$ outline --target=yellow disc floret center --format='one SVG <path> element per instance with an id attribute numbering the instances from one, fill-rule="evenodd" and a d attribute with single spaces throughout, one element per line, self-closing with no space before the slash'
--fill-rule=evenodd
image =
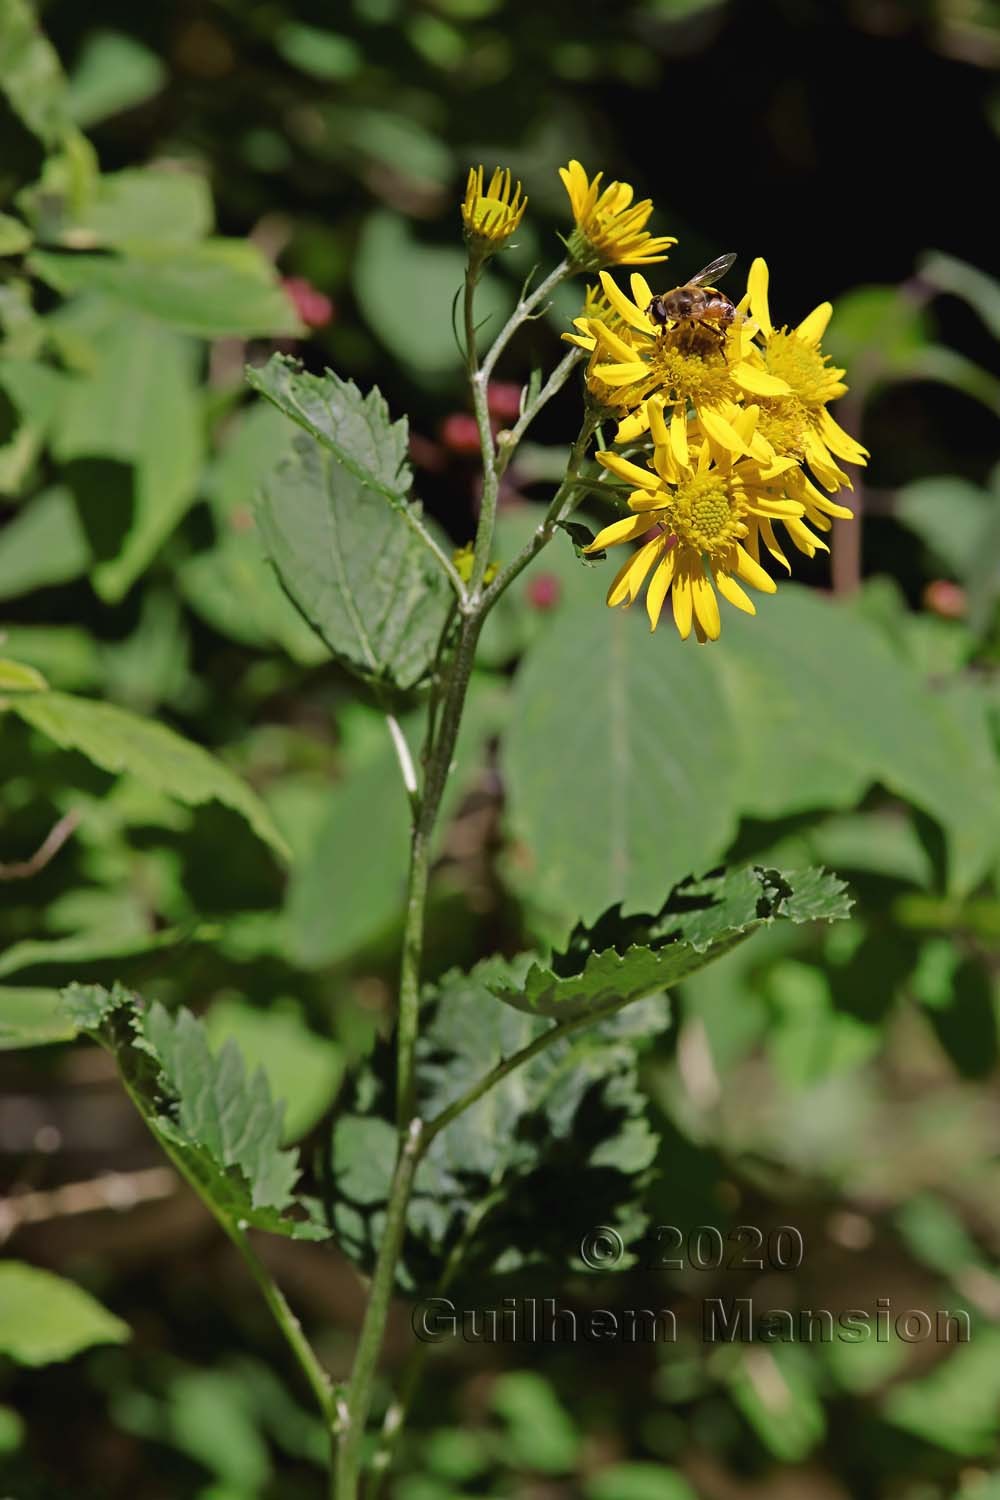
<path id="1" fill-rule="evenodd" d="M 767 367 L 771 374 L 786 381 L 798 398 L 808 405 L 820 405 L 832 399 L 843 389 L 839 385 L 839 373 L 829 367 L 829 357 L 822 354 L 817 347 L 804 341 L 793 331 L 783 329 L 774 333 L 768 341 L 765 356 Z"/>
<path id="2" fill-rule="evenodd" d="M 665 388 L 671 401 L 688 400 L 697 406 L 738 401 L 741 394 L 733 381 L 724 355 L 712 335 L 684 329 L 674 329 L 661 334 L 653 347 L 650 358 L 651 370 L 655 372 L 657 384 Z"/>
<path id="3" fill-rule="evenodd" d="M 710 556 L 729 546 L 747 534 L 747 528 L 742 520 L 746 507 L 741 492 L 729 486 L 718 473 L 707 473 L 693 476 L 678 487 L 664 524 L 670 526 L 680 542 Z"/>

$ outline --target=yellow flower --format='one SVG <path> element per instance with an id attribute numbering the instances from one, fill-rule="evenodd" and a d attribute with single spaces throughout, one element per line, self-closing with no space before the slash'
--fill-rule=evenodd
<path id="1" fill-rule="evenodd" d="M 467 584 L 471 581 L 473 571 L 475 551 L 473 542 L 469 542 L 453 552 L 452 561 L 462 581 Z M 483 579 L 484 585 L 488 586 L 496 576 L 499 570 L 499 563 L 495 561 L 487 565 Z"/>
<path id="2" fill-rule="evenodd" d="M 776 451 L 807 463 L 821 484 L 831 492 L 851 483 L 837 464 L 837 459 L 863 466 L 868 452 L 838 425 L 827 409 L 827 404 L 846 393 L 842 369 L 833 368 L 819 346 L 833 310 L 829 302 L 820 303 L 795 329 L 773 327 L 768 303 L 769 273 L 765 260 L 758 257 L 752 264 L 748 280 L 749 306 L 763 343 L 762 363 L 770 375 L 785 382 L 789 394 L 761 400 L 760 433 Z M 828 513 L 838 515 L 849 514 L 836 505 Z"/>
<path id="3" fill-rule="evenodd" d="M 733 320 L 722 343 L 716 334 L 700 325 L 660 327 L 645 312 L 653 294 L 644 276 L 634 272 L 631 278 L 632 299 L 627 298 L 608 273 L 600 274 L 606 297 L 630 330 L 627 341 L 602 324 L 593 329 L 605 357 L 594 365 L 593 377 L 618 392 L 618 402 L 634 413 L 619 428 L 618 442 L 631 442 L 649 430 L 649 413 L 654 405 L 670 417 L 671 441 L 678 463 L 686 463 L 688 407 L 692 406 L 704 432 L 719 447 L 735 455 L 747 455 L 750 451 L 733 424 L 744 398 L 790 394 L 790 386 L 764 370 L 759 356 L 752 358 L 752 330 L 741 317 Z M 766 452 L 759 448 L 757 457 L 766 458 Z"/>
<path id="4" fill-rule="evenodd" d="M 686 640 L 693 626 L 700 643 L 719 638 L 721 624 L 716 591 L 738 609 L 753 615 L 756 608 L 738 580 L 771 594 L 777 586 L 744 544 L 760 524 L 779 519 L 792 524 L 802 513 L 801 506 L 760 481 L 758 466 L 746 458 L 718 465 L 707 442 L 689 451 L 685 464 L 677 465 L 662 412 L 654 405 L 649 412 L 651 436 L 654 442 L 653 469 L 643 468 L 611 450 L 597 453 L 598 460 L 615 475 L 636 486 L 627 503 L 634 514 L 603 529 L 586 550 L 592 552 L 654 532 L 620 569 L 608 590 L 607 605 L 632 604 L 653 569 L 645 599 L 651 628 L 656 629 L 667 593 L 671 592 L 674 620 L 681 637 Z M 756 417 L 744 412 L 739 421 L 748 437 Z"/>
<path id="5" fill-rule="evenodd" d="M 517 182 L 511 194 L 512 179 L 509 169 L 496 168 L 490 181 L 488 191 L 484 191 L 484 167 L 469 169 L 466 193 L 461 212 L 467 240 L 479 250 L 480 254 L 490 254 L 501 248 L 519 227 L 527 204 L 527 198 L 522 196 L 521 182 Z"/>
<path id="6" fill-rule="evenodd" d="M 666 259 L 665 253 L 677 240 L 673 237 L 654 237 L 644 228 L 652 211 L 652 202 L 648 199 L 633 204 L 633 188 L 626 183 L 612 182 L 601 191 L 602 172 L 590 180 L 579 161 L 572 160 L 558 171 L 569 196 L 576 225 L 567 243 L 571 260 L 579 270 L 592 271 L 611 264 L 648 264 Z"/>
<path id="7" fill-rule="evenodd" d="M 563 332 L 562 339 L 587 351 L 590 356 L 585 369 L 587 391 L 596 405 L 620 416 L 624 415 L 626 408 L 621 392 L 606 385 L 595 373 L 595 366 L 603 358 L 594 325 L 600 324 L 606 327 L 620 339 L 630 343 L 630 331 L 601 290 L 594 286 L 587 286 L 582 313 L 572 321 L 576 332 Z"/>

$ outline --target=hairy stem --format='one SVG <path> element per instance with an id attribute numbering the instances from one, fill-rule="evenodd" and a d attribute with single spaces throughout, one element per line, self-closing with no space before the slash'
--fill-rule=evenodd
<path id="1" fill-rule="evenodd" d="M 495 525 L 499 480 L 513 450 L 511 443 L 505 446 L 506 452 L 496 453 L 490 422 L 488 404 L 488 385 L 498 359 L 509 341 L 524 323 L 539 315 L 537 311 L 551 292 L 572 272 L 569 263 L 564 261 L 530 294 L 521 298 L 480 366 L 477 358 L 475 340 L 474 299 L 480 268 L 471 264 L 466 275 L 464 298 L 464 315 L 467 368 L 481 448 L 483 468 L 483 484 L 479 519 L 474 548 L 473 570 L 469 584 L 469 594 L 473 604 L 477 603 L 488 563 Z M 561 385 L 576 361 L 572 359 L 561 379 L 546 393 L 545 400 Z"/>

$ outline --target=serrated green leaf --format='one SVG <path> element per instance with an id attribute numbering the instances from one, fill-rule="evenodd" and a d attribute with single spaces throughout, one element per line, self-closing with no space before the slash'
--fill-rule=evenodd
<path id="1" fill-rule="evenodd" d="M 71 1040 L 77 1035 L 77 1028 L 66 1012 L 57 991 L 43 988 L 0 988 L 0 1051 L 57 1043 Z"/>
<path id="2" fill-rule="evenodd" d="M 216 1054 L 211 1050 L 203 1024 L 185 1009 L 173 1016 L 155 1002 L 144 1019 L 142 1031 L 160 1058 L 165 1084 L 177 1101 L 176 1122 L 182 1135 L 202 1146 L 225 1167 L 241 1168 L 250 1186 L 253 1206 L 283 1210 L 291 1203 L 298 1172 L 296 1153 L 280 1149 L 284 1131 L 284 1105 L 273 1103 L 265 1073 L 259 1068 L 248 1078 L 241 1053 L 231 1037 Z"/>
<path id="3" fill-rule="evenodd" d="M 410 478 L 406 457 L 406 423 L 390 423 L 385 405 L 377 390 L 363 398 L 355 385 L 328 373 L 322 378 L 304 374 L 290 361 L 276 355 L 263 370 L 248 370 L 249 382 L 312 437 L 297 439 L 293 451 L 266 480 L 258 513 L 263 541 L 286 593 L 338 659 L 362 676 L 408 688 L 420 681 L 432 663 L 451 601 L 448 578 L 427 543 L 418 505 L 406 499 Z"/>
<path id="4" fill-rule="evenodd" d="M 467 1270 L 502 1275 L 530 1262 L 572 1262 L 583 1231 L 596 1222 L 621 1225 L 623 1234 L 637 1235 L 644 1221 L 636 1189 L 655 1156 L 656 1139 L 645 1116 L 646 1101 L 636 1082 L 637 1042 L 668 1025 L 668 1008 L 659 1000 L 557 1040 L 511 1073 L 435 1136 L 417 1171 L 408 1219 L 409 1239 L 400 1278 L 409 1287 L 434 1284 L 442 1256 L 464 1225 L 469 1232 L 484 1209 L 490 1210 L 468 1251 Z M 433 1119 L 502 1061 L 535 1040 L 551 1023 L 492 1001 L 489 986 L 522 979 L 527 961 L 485 960 L 469 974 L 450 971 L 427 997 L 427 1018 L 418 1045 L 418 1107 L 423 1118 Z M 396 1147 L 391 1115 L 393 1101 L 388 1053 L 377 1055 L 374 1074 L 361 1074 L 357 1103 L 366 1113 L 347 1113 L 338 1122 L 333 1136 L 332 1165 L 336 1181 L 334 1222 L 346 1251 L 367 1264 L 379 1240 Z M 558 1181 L 562 1211 L 558 1223 L 544 1211 Z M 494 1204 L 493 1191 L 502 1179 L 507 1192 Z"/>
<path id="5" fill-rule="evenodd" d="M 115 774 L 126 772 L 156 789 L 191 806 L 215 799 L 240 813 L 257 835 L 284 859 L 288 857 L 287 847 L 265 806 L 248 785 L 211 754 L 157 722 L 143 718 L 117 706 L 55 691 L 21 696 L 9 699 L 6 707 L 64 748 L 78 750 L 104 769 Z"/>
<path id="6" fill-rule="evenodd" d="M 521 881 L 534 899 L 550 908 L 568 924 L 577 915 L 589 922 L 617 901 L 628 911 L 655 909 L 672 883 L 717 861 L 735 827 L 734 780 L 744 746 L 703 653 L 691 651 L 665 631 L 653 637 L 637 618 L 607 608 L 598 597 L 560 613 L 520 668 L 515 683 L 511 724 L 501 747 L 512 833 L 524 848 L 518 862 Z M 587 572 L 596 595 L 600 584 Z"/>
<path id="7" fill-rule="evenodd" d="M 851 906 L 842 882 L 820 870 L 790 874 L 755 867 L 678 885 L 655 916 L 622 919 L 620 907 L 612 908 L 590 930 L 580 925 L 571 935 L 567 951 L 545 965 L 533 963 L 521 985 L 489 986 L 497 998 L 520 1010 L 564 1019 L 607 1014 L 653 992 L 665 990 L 722 956 L 764 924 L 783 917 L 796 922 L 847 917 Z"/>
<path id="8" fill-rule="evenodd" d="M 71 1282 L 46 1270 L 18 1261 L 8 1260 L 0 1263 L 0 1351 L 26 1366 L 41 1366 L 68 1359 L 95 1344 L 123 1343 L 131 1336 L 128 1326 L 104 1308 L 84 1290 Z"/>
<path id="9" fill-rule="evenodd" d="M 313 1217 L 288 1218 L 286 1210 L 303 1206 L 293 1191 L 300 1171 L 297 1151 L 282 1149 L 283 1106 L 274 1102 L 265 1073 L 259 1067 L 249 1078 L 237 1046 L 230 1038 L 217 1053 L 212 1051 L 203 1024 L 184 1009 L 172 1015 L 157 1003 L 147 1008 L 137 996 L 124 988 L 74 985 L 63 991 L 64 1005 L 76 1025 L 112 1052 L 134 1104 L 169 1156 L 221 1216 L 237 1228 L 254 1227 L 297 1238 L 317 1240 L 328 1237 L 328 1228 Z"/>
<path id="10" fill-rule="evenodd" d="M 177 330 L 210 339 L 232 335 L 241 337 L 296 335 L 302 331 L 291 302 L 278 283 L 271 266 L 257 247 L 246 241 L 214 239 L 195 245 L 132 245 L 127 256 L 35 252 L 30 258 L 29 269 L 57 291 L 67 296 L 77 292 L 100 291 L 120 304 L 164 321 Z"/>
<path id="11" fill-rule="evenodd" d="M 285 1107 L 284 1143 L 297 1140 L 309 1131 L 332 1103 L 345 1068 L 342 1050 L 335 1042 L 314 1032 L 307 1026 L 296 1008 L 271 1008 L 264 1010 L 234 999 L 221 999 L 213 1005 L 205 1020 L 208 1039 L 214 1050 L 227 1039 L 234 1039 L 249 1072 L 260 1066 L 267 1076 L 273 1098 Z"/>
<path id="12" fill-rule="evenodd" d="M 264 367 L 248 367 L 246 374 L 248 384 L 335 455 L 341 465 L 367 489 L 376 491 L 403 513 L 412 481 L 408 463 L 408 423 L 404 417 L 391 422 L 386 403 L 376 387 L 363 396 L 354 381 L 345 381 L 329 370 L 319 377 L 304 371 L 298 361 L 276 353 Z"/>

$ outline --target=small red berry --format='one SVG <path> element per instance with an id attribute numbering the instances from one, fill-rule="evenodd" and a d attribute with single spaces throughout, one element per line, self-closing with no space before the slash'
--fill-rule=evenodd
<path id="1" fill-rule="evenodd" d="M 480 446 L 480 441 L 477 423 L 471 415 L 460 412 L 453 412 L 441 422 L 440 433 L 441 442 L 454 453 L 463 454 L 478 453 Z"/>
<path id="2" fill-rule="evenodd" d="M 283 288 L 296 310 L 302 322 L 311 328 L 319 328 L 327 325 L 333 319 L 335 310 L 333 302 L 303 277 L 286 277 L 281 280 Z"/>
<path id="3" fill-rule="evenodd" d="M 492 417 L 504 423 L 514 423 L 520 414 L 521 386 L 511 382 L 492 382 L 488 384 L 487 396 L 488 410 Z"/>
<path id="4" fill-rule="evenodd" d="M 528 582 L 526 593 L 529 604 L 534 608 L 540 611 L 547 611 L 555 607 L 559 602 L 561 591 L 561 585 L 558 577 L 551 573 L 540 573 Z"/>
<path id="5" fill-rule="evenodd" d="M 962 619 L 967 611 L 967 597 L 964 589 L 950 580 L 937 579 L 928 583 L 923 593 L 923 601 L 928 611 L 946 619 Z"/>

